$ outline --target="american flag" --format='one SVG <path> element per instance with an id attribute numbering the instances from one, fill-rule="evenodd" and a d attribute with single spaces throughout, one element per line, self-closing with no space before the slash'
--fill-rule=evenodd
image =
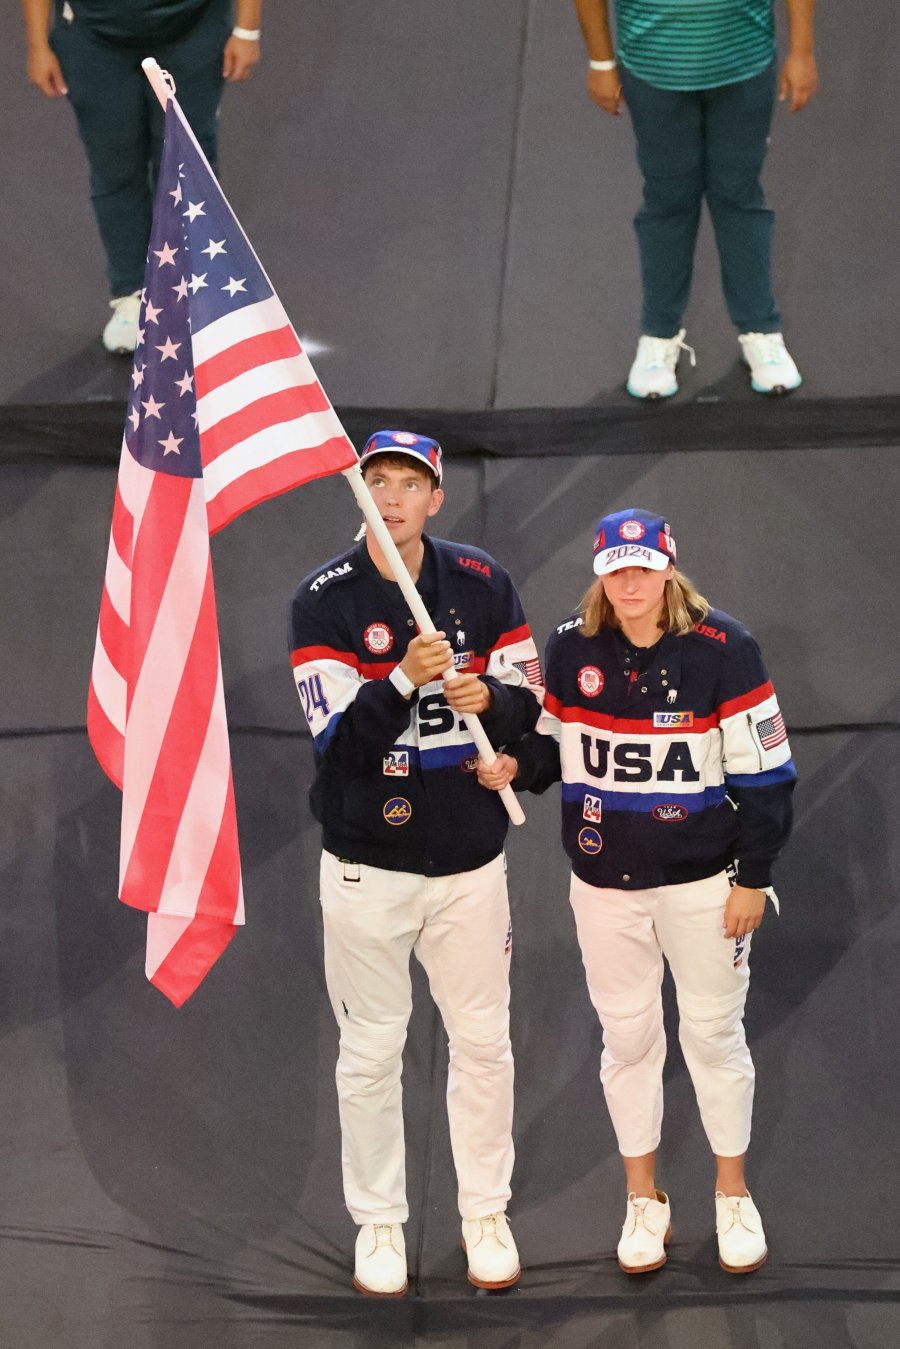
<path id="1" fill-rule="evenodd" d="M 522 673 L 530 684 L 537 686 L 542 686 L 543 682 L 543 678 L 539 658 L 535 657 L 524 661 L 514 661 L 513 666 Z"/>
<path id="2" fill-rule="evenodd" d="M 123 790 L 119 898 L 148 913 L 146 976 L 177 1006 L 190 996 L 245 918 L 209 540 L 209 535 L 261 500 L 358 462 L 355 453 L 269 283 L 174 99 L 168 100 L 166 137 L 157 192 L 88 704 L 88 734 L 102 769 Z"/>
<path id="3" fill-rule="evenodd" d="M 756 728 L 763 748 L 770 750 L 787 740 L 787 732 L 783 717 L 779 710 L 772 717 L 759 721 Z"/>

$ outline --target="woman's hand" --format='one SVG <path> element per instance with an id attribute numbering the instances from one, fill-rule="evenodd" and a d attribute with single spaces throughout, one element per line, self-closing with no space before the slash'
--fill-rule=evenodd
<path id="1" fill-rule="evenodd" d="M 515 778 L 518 772 L 518 761 L 512 756 L 501 752 L 492 764 L 487 765 L 480 756 L 477 761 L 476 768 L 478 780 L 481 785 L 491 790 L 499 791 L 511 783 Z"/>
<path id="2" fill-rule="evenodd" d="M 753 932 L 761 925 L 767 896 L 762 891 L 734 884 L 725 907 L 723 924 L 724 930 L 722 935 L 726 938 L 734 938 Z"/>
<path id="3" fill-rule="evenodd" d="M 603 110 L 613 116 L 619 116 L 621 107 L 623 101 L 620 81 L 617 70 L 607 71 L 597 71 L 588 69 L 587 85 L 589 96 L 594 103 Z"/>

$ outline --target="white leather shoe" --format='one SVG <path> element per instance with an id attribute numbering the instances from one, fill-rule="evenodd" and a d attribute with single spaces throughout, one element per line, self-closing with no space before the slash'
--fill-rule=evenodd
<path id="1" fill-rule="evenodd" d="M 644 334 L 640 338 L 626 384 L 627 391 L 634 397 L 649 400 L 656 400 L 674 395 L 679 388 L 675 372 L 682 351 L 687 351 L 690 355 L 692 365 L 697 365 L 694 350 L 685 341 L 685 328 L 670 338 L 659 338 Z"/>
<path id="2" fill-rule="evenodd" d="M 110 305 L 114 313 L 105 326 L 102 335 L 102 342 L 108 352 L 120 354 L 133 354 L 137 344 L 141 301 L 141 290 L 112 300 Z"/>
<path id="3" fill-rule="evenodd" d="M 487 1289 L 496 1289 L 508 1287 L 518 1282 L 521 1272 L 518 1252 L 504 1212 L 498 1212 L 482 1218 L 462 1221 L 462 1245 L 468 1260 L 468 1280 L 475 1286 Z"/>
<path id="4" fill-rule="evenodd" d="M 761 1218 L 750 1196 L 727 1196 L 717 1191 L 715 1195 L 716 1213 L 716 1225 L 720 1266 L 729 1273 L 748 1273 L 760 1267 L 767 1260 L 767 1246 Z"/>
<path id="5" fill-rule="evenodd" d="M 671 1236 L 671 1215 L 668 1195 L 657 1189 L 655 1198 L 639 1197 L 633 1192 L 628 1195 L 626 1218 L 617 1250 L 619 1266 L 625 1273 L 634 1274 L 649 1272 L 659 1268 L 666 1263 L 667 1257 L 665 1247 Z"/>
<path id="6" fill-rule="evenodd" d="M 402 1225 L 398 1223 L 369 1223 L 361 1226 L 356 1240 L 355 1253 L 355 1269 L 353 1283 L 357 1290 L 366 1295 L 386 1297 L 401 1297 L 406 1294 L 408 1285 L 405 1245 Z"/>
<path id="7" fill-rule="evenodd" d="M 738 335 L 745 362 L 750 367 L 752 388 L 756 392 L 775 395 L 784 394 L 798 387 L 802 382 L 802 377 L 793 359 L 787 350 L 782 333 L 756 333 L 751 332 Z"/>

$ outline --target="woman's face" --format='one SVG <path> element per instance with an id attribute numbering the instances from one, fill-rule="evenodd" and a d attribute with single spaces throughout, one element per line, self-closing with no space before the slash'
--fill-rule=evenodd
<path id="1" fill-rule="evenodd" d="M 625 567 L 601 577 L 605 594 L 620 623 L 636 622 L 649 617 L 656 618 L 661 616 L 666 582 L 675 570 L 671 563 L 662 571 L 641 567 Z"/>

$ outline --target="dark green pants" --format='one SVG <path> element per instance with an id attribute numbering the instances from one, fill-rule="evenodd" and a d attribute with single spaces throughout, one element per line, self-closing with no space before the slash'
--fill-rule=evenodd
<path id="1" fill-rule="evenodd" d="M 49 40 L 60 62 L 89 162 L 91 198 L 106 256 L 111 295 L 118 297 L 142 288 L 152 214 L 152 202 L 163 137 L 163 111 L 139 63 L 151 55 L 174 77 L 178 100 L 202 148 L 215 168 L 217 155 L 217 113 L 223 85 L 222 72 L 223 50 L 231 29 L 231 0 L 212 0 L 198 23 L 179 41 L 157 47 L 151 39 L 144 50 L 113 46 L 96 38 L 78 19 L 73 20 L 57 19 Z"/>

